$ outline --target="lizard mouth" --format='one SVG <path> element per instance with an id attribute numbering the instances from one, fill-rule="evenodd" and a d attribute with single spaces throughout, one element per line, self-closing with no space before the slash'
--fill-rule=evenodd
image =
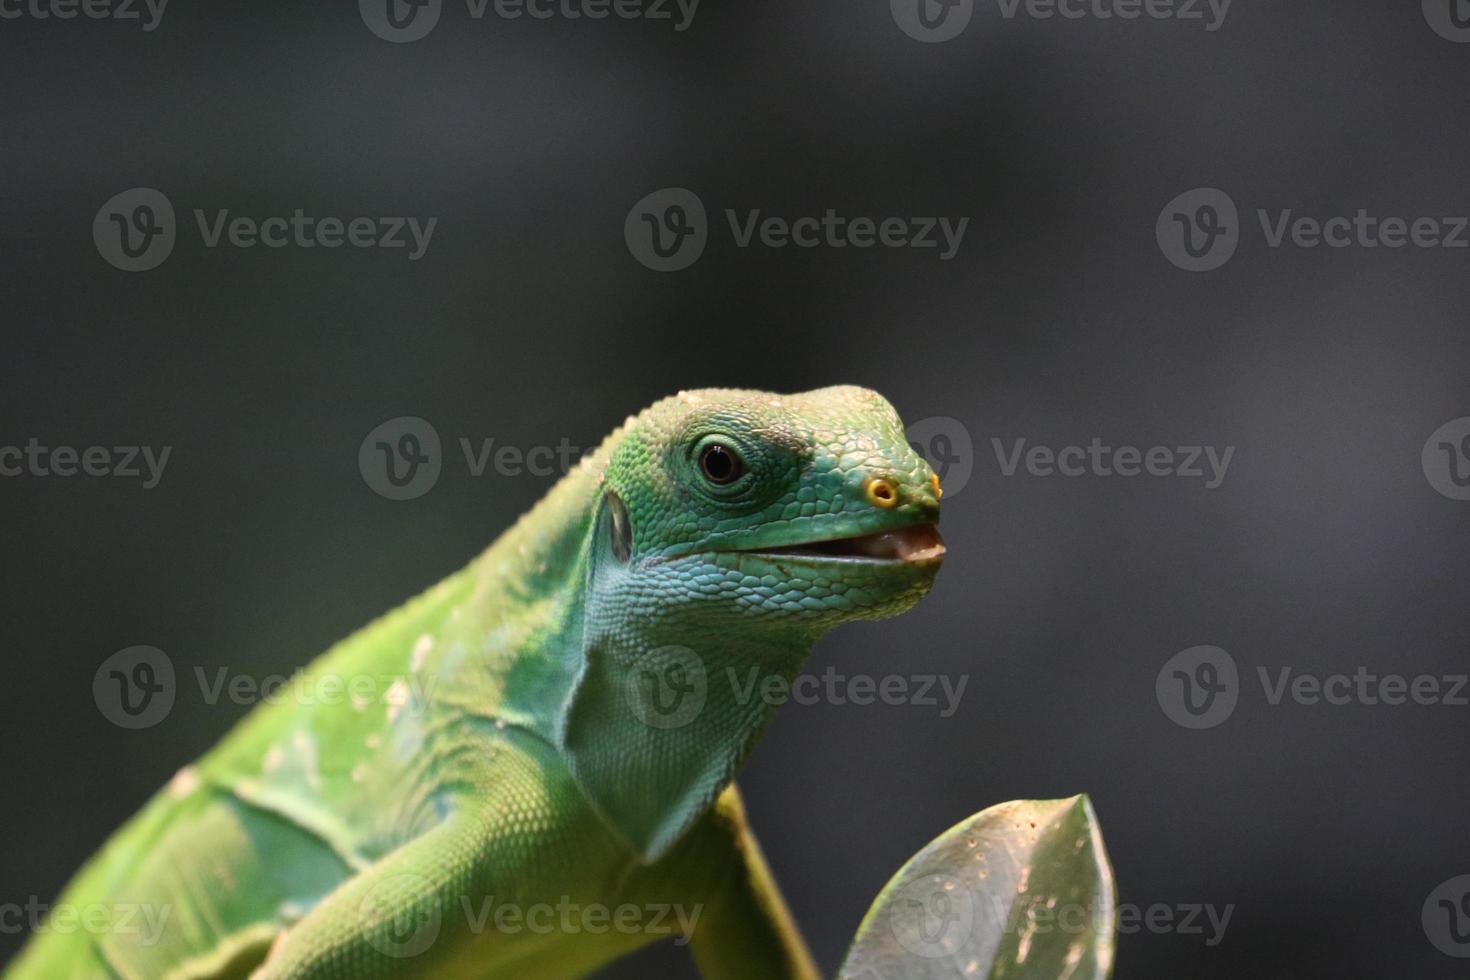
<path id="1" fill-rule="evenodd" d="M 807 542 L 786 546 L 743 549 L 739 553 L 832 561 L 880 563 L 919 563 L 939 561 L 945 554 L 945 546 L 936 526 L 931 522 L 863 535 Z"/>

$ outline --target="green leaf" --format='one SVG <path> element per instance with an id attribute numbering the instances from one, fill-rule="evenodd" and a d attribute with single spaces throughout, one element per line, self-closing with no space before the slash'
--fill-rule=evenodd
<path id="1" fill-rule="evenodd" d="M 1010 802 L 988 808 L 946 831 L 909 860 L 881 891 L 860 926 L 839 977 L 846 980 L 1105 980 L 1111 972 L 1115 945 L 1116 889 L 1094 813 L 1086 795 L 1063 800 Z"/>

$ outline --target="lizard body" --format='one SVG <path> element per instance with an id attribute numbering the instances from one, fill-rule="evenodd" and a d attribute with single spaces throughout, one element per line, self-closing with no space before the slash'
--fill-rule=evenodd
<path id="1" fill-rule="evenodd" d="M 692 391 L 659 402 L 627 421 L 470 565 L 328 650 L 292 682 L 291 690 L 342 691 L 339 698 L 290 699 L 255 709 L 212 751 L 177 775 L 76 875 L 58 905 L 140 906 L 157 928 L 38 934 L 4 975 L 11 980 L 370 980 L 389 977 L 565 977 L 585 973 L 648 942 L 671 935 L 688 942 L 704 977 L 816 977 L 815 968 L 746 823 L 733 778 L 773 710 L 728 682 L 757 665 L 763 674 L 793 679 L 819 635 L 845 621 L 897 615 L 924 596 L 940 564 L 937 477 L 907 443 L 893 407 L 868 389 L 836 387 L 790 396 L 731 390 Z"/>

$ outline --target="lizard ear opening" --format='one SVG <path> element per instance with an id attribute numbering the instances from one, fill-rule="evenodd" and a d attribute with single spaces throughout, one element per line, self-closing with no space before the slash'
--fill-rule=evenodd
<path id="1" fill-rule="evenodd" d="M 621 564 L 626 564 L 630 560 L 633 544 L 633 534 L 626 506 L 616 492 L 610 489 L 605 494 L 606 531 L 608 538 L 608 547 L 613 557 Z"/>

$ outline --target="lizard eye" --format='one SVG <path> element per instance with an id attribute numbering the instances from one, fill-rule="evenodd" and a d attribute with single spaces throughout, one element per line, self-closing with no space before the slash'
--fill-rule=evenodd
<path id="1" fill-rule="evenodd" d="M 741 476 L 744 471 L 744 464 L 731 448 L 719 443 L 712 443 L 703 448 L 699 457 L 700 470 L 706 480 L 717 486 L 724 486 L 733 482 Z"/>

